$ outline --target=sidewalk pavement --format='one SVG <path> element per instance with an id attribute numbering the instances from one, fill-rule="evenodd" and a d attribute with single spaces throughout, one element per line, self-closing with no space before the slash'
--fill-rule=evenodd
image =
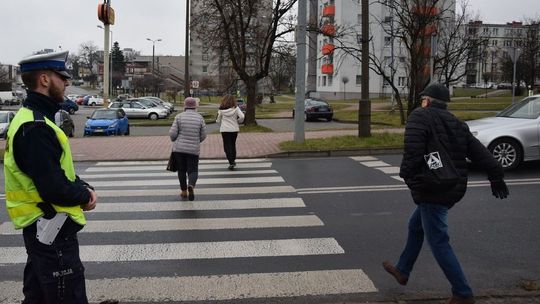
<path id="1" fill-rule="evenodd" d="M 112 137 L 102 137 L 74 138 L 70 139 L 70 143 L 74 161 L 137 160 L 165 160 L 169 158 L 172 146 L 172 143 L 168 136 L 116 136 Z M 240 132 L 238 136 L 236 147 L 237 147 L 237 158 L 247 158 L 264 157 L 283 152 L 279 147 L 279 143 L 284 141 L 293 140 L 295 135 L 291 132 L 247 133 Z M 209 134 L 206 139 L 201 145 L 200 159 L 225 159 L 221 134 Z M 305 132 L 305 139 L 358 134 L 356 130 L 331 130 L 323 131 Z"/>

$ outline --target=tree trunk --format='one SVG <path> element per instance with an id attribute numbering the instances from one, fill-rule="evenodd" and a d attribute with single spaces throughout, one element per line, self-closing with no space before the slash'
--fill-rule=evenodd
<path id="1" fill-rule="evenodd" d="M 257 125 L 255 117 L 255 113 L 257 94 L 257 81 L 254 79 L 247 79 L 249 80 L 244 80 L 245 86 L 246 84 L 247 94 L 247 103 L 246 114 L 244 122 L 245 125 Z"/>

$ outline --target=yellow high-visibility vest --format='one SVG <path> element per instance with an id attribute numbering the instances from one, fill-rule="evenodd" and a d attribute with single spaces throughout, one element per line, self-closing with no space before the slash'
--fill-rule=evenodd
<path id="1" fill-rule="evenodd" d="M 25 123 L 35 121 L 33 111 L 26 108 L 21 108 L 14 117 L 10 125 L 7 135 L 6 147 L 4 155 L 5 188 L 6 196 L 6 205 L 8 213 L 16 229 L 20 229 L 28 226 L 34 222 L 44 214 L 37 204 L 43 202 L 31 178 L 21 171 L 17 165 L 13 153 L 13 139 L 19 128 Z M 60 160 L 60 165 L 69 181 L 74 181 L 76 178 L 71 151 L 67 136 L 55 123 L 44 117 L 46 124 L 54 130 L 58 140 L 63 150 Z M 77 223 L 84 226 L 87 222 L 80 206 L 75 206 L 67 207 L 56 205 L 53 202 L 52 207 L 59 213 L 66 213 Z"/>

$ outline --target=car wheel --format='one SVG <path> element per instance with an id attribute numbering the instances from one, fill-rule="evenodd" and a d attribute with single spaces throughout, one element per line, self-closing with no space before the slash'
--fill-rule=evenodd
<path id="1" fill-rule="evenodd" d="M 150 113 L 149 115 L 149 119 L 153 120 L 157 120 L 159 118 L 157 114 L 155 113 Z"/>
<path id="2" fill-rule="evenodd" d="M 130 135 L 130 127 L 128 124 L 127 129 L 125 133 L 126 137 L 128 135 Z"/>
<path id="3" fill-rule="evenodd" d="M 75 110 L 72 108 L 69 109 L 69 114 L 72 115 L 75 113 Z"/>
<path id="4" fill-rule="evenodd" d="M 492 154 L 495 159 L 499 162 L 504 169 L 508 170 L 515 169 L 521 162 L 523 158 L 523 152 L 521 147 L 519 143 L 512 139 L 502 138 L 504 139 L 499 139 L 490 144 L 488 149 Z"/>
<path id="5" fill-rule="evenodd" d="M 332 116 L 330 116 L 325 119 L 329 122 L 332 121 Z"/>
<path id="6" fill-rule="evenodd" d="M 96 106 L 96 104 L 97 103 L 93 102 L 89 105 L 92 106 Z"/>

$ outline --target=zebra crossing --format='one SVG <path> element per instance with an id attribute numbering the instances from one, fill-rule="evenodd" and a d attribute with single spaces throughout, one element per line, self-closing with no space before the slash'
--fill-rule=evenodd
<path id="1" fill-rule="evenodd" d="M 160 161 L 98 162 L 78 174 L 81 178 L 96 187 L 99 201 L 95 210 L 87 213 L 88 224 L 80 233 L 80 254 L 86 268 L 87 288 L 90 303 L 109 298 L 119 299 L 122 303 L 137 302 L 204 301 L 275 298 L 375 292 L 377 288 L 362 269 L 343 269 L 334 263 L 345 255 L 345 251 L 336 239 L 325 230 L 325 223 L 316 215 L 311 213 L 303 200 L 266 159 L 242 159 L 237 161 L 236 171 L 228 171 L 226 162 L 218 160 L 202 160 L 199 167 L 199 178 L 195 191 L 196 201 L 180 201 L 179 184 L 175 173 L 165 171 L 166 162 Z M 20 277 L 27 257 L 22 242 L 18 245 L 0 247 L 0 274 L 6 270 L 19 272 L 9 277 Z M 22 299 L 22 279 L 0 281 L 0 303 L 16 303 Z M 20 238 L 20 231 L 14 230 L 10 222 L 0 223 L 0 245 L 3 238 Z"/>
<path id="2" fill-rule="evenodd" d="M 403 182 L 403 178 L 399 177 L 399 173 L 400 167 L 391 165 L 373 156 L 360 156 L 358 157 L 349 157 L 352 159 L 367 167 L 376 169 L 384 173 L 390 175 L 394 179 Z"/>

